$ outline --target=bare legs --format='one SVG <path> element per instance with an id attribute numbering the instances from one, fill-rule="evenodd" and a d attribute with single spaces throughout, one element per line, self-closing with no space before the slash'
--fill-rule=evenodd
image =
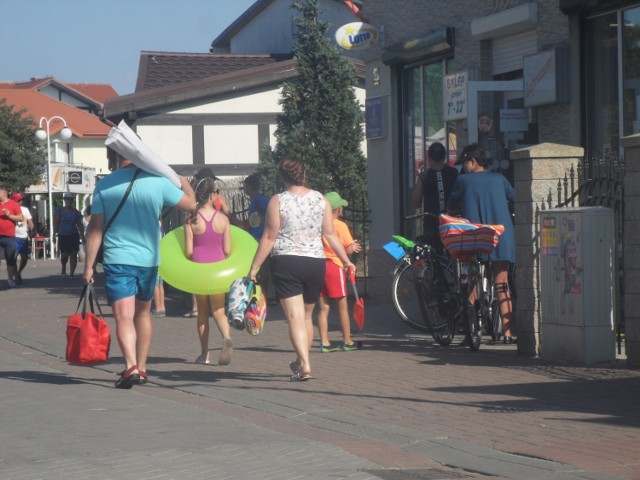
<path id="1" fill-rule="evenodd" d="M 279 300 L 288 321 L 290 339 L 296 355 L 296 363 L 302 375 L 311 375 L 310 355 L 309 354 L 313 340 L 314 333 L 313 328 L 312 315 L 315 304 L 305 304 L 302 295 Z"/>
<path id="2" fill-rule="evenodd" d="M 61 252 L 61 263 L 62 267 L 61 274 L 65 277 L 67 268 L 67 263 L 69 260 L 70 268 L 70 276 L 74 276 L 77 265 L 78 257 L 78 251 L 72 252 Z"/>
<path id="3" fill-rule="evenodd" d="M 317 322 L 318 331 L 321 341 L 321 345 L 325 347 L 330 347 L 330 341 L 328 335 L 328 318 L 330 310 L 330 305 L 327 297 L 321 296 L 318 303 L 319 311 L 318 309 Z"/>
<path id="4" fill-rule="evenodd" d="M 116 334 L 118 342 L 126 363 L 126 371 L 137 364 L 139 371 L 146 371 L 146 364 L 151 342 L 153 329 L 150 313 L 150 301 L 145 302 L 137 300 L 132 296 L 113 302 L 112 308 L 116 323 Z"/>
<path id="5" fill-rule="evenodd" d="M 318 303 L 319 308 L 317 317 L 318 331 L 321 341 L 321 345 L 327 347 L 331 344 L 328 335 L 328 319 L 330 308 L 329 299 L 323 296 L 321 296 Z M 348 302 L 347 297 L 343 297 L 334 299 L 334 304 L 337 308 L 341 330 L 343 338 L 343 342 L 348 345 L 352 344 L 350 324 L 350 317 L 348 309 Z"/>
<path id="6" fill-rule="evenodd" d="M 62 268 L 61 270 L 61 274 L 62 276 L 66 276 L 67 270 L 67 264 L 69 257 L 69 253 L 67 252 L 61 252 L 61 255 L 60 260 Z"/>
<path id="7" fill-rule="evenodd" d="M 230 336 L 230 330 L 224 308 L 225 298 L 225 294 L 209 295 L 197 295 L 196 300 L 198 313 L 197 324 L 197 328 L 200 341 L 201 353 L 196 361 L 199 363 L 209 363 L 209 317 L 212 311 L 214 319 L 223 339 L 223 344 L 218 363 L 221 365 L 226 365 L 230 363 L 232 348 L 232 342 Z"/>
<path id="8" fill-rule="evenodd" d="M 165 301 L 165 294 L 164 290 L 163 281 L 161 280 L 154 286 L 153 301 L 154 309 L 154 313 L 157 317 L 157 314 L 163 314 L 166 312 Z"/>
<path id="9" fill-rule="evenodd" d="M 494 282 L 497 286 L 497 290 L 499 303 L 501 322 L 502 320 L 503 335 L 506 337 L 512 337 L 511 326 L 512 316 L 513 314 L 511 296 L 508 287 L 508 262 L 504 261 L 497 261 L 492 263 Z"/>

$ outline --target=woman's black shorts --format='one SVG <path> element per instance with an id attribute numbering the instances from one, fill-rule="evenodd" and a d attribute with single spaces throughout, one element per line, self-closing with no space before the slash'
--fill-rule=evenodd
<path id="1" fill-rule="evenodd" d="M 58 239 L 59 247 L 60 252 L 65 253 L 71 253 L 78 252 L 80 243 L 80 239 L 79 235 L 59 235 Z"/>
<path id="2" fill-rule="evenodd" d="M 312 304 L 318 301 L 323 285 L 325 273 L 325 258 L 319 258 L 290 255 L 279 255 L 271 257 L 271 271 L 274 288 L 275 288 L 276 298 L 281 299 L 288 298 L 302 294 L 305 304 Z"/>

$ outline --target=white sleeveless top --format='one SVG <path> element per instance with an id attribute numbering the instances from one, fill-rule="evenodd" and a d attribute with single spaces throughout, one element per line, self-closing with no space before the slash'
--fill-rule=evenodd
<path id="1" fill-rule="evenodd" d="M 278 194 L 279 202 L 280 229 L 272 251 L 272 255 L 293 255 L 320 258 L 325 258 L 322 240 L 322 225 L 326 204 L 323 196 L 317 191 L 311 190 L 306 194 L 301 196 L 292 194 L 286 191 Z"/>

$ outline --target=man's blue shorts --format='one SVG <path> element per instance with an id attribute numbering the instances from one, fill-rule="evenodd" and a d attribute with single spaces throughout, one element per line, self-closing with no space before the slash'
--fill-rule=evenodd
<path id="1" fill-rule="evenodd" d="M 158 267 L 141 267 L 117 264 L 102 265 L 105 273 L 105 289 L 109 305 L 112 305 L 115 301 L 134 296 L 138 300 L 145 301 L 152 301 L 157 274 Z"/>
<path id="2" fill-rule="evenodd" d="M 15 240 L 15 246 L 16 254 L 25 255 L 25 256 L 29 254 L 29 243 L 28 239 L 24 238 L 16 237 Z"/>

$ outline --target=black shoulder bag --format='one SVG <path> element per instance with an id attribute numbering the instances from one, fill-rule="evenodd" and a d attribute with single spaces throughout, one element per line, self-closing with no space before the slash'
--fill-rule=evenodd
<path id="1" fill-rule="evenodd" d="M 129 185 L 123 197 L 113 215 L 109 220 L 106 225 L 103 231 L 103 235 L 101 244 L 97 253 L 96 258 L 94 262 L 94 268 L 98 263 L 102 264 L 104 259 L 103 258 L 103 252 L 104 238 L 107 231 L 121 210 L 129 195 L 132 189 L 133 184 L 138 175 L 140 174 L 141 170 L 137 168 Z"/>

